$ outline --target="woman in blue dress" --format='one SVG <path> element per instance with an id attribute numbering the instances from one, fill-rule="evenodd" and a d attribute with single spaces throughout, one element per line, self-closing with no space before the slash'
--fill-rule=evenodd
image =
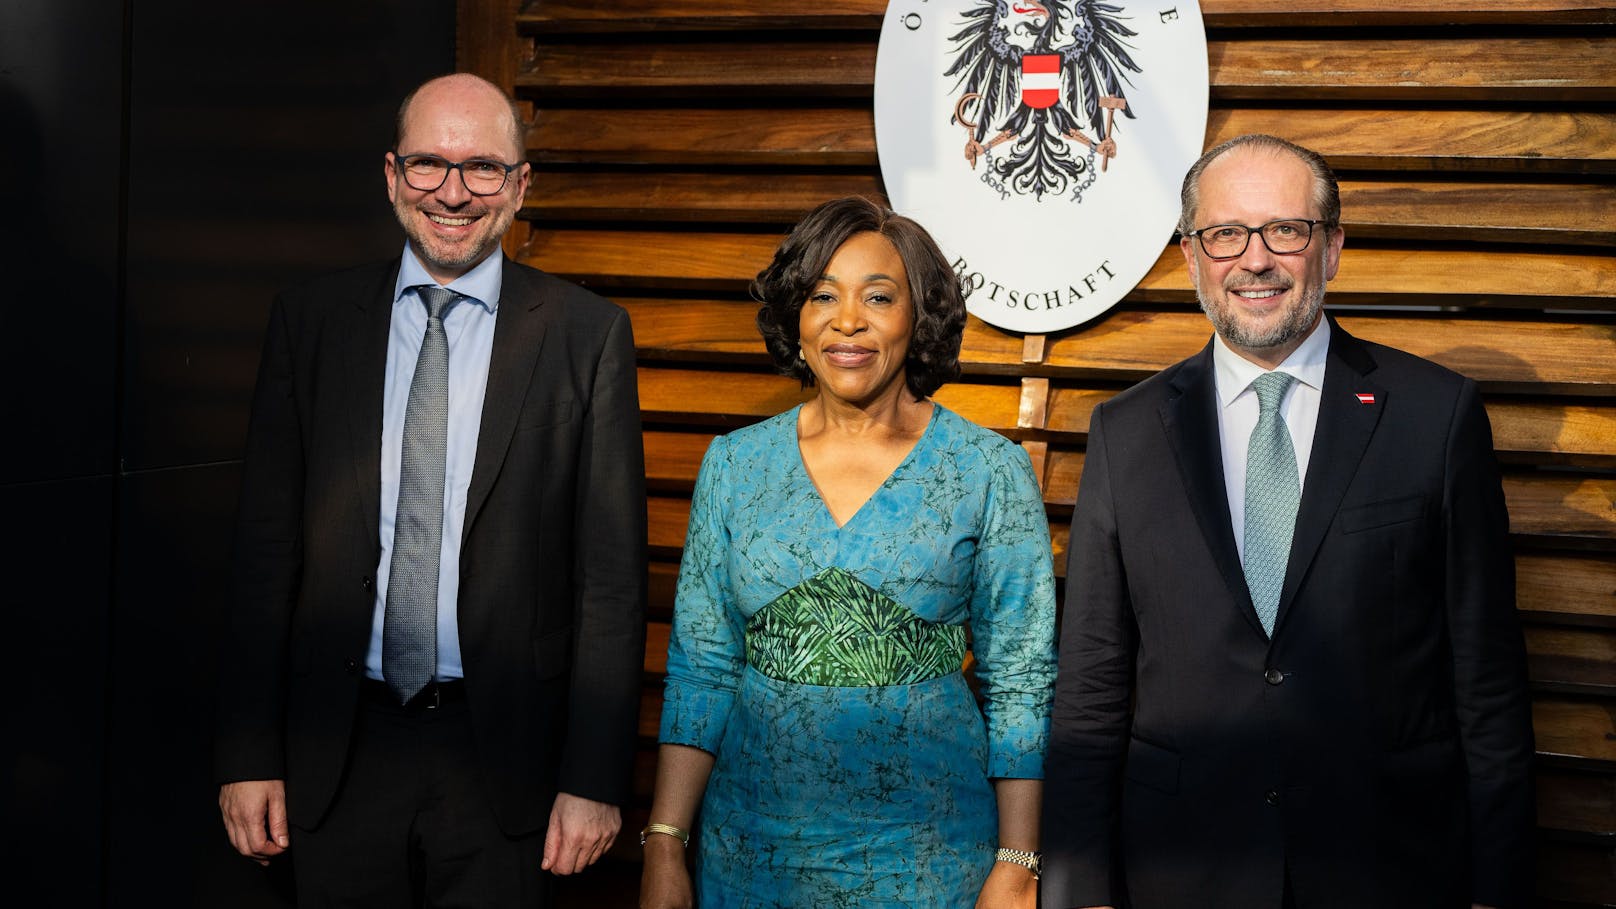
<path id="1" fill-rule="evenodd" d="M 697 479 L 676 599 L 651 823 L 645 830 L 641 907 L 870 907 L 1031 909 L 1035 906 L 1039 800 L 1054 667 L 1052 562 L 1045 513 L 1029 459 L 1019 446 L 954 414 L 929 399 L 942 383 L 957 376 L 965 312 L 957 277 L 920 225 L 857 197 L 822 204 L 795 228 L 753 285 L 760 329 L 777 366 L 818 389 L 809 403 L 713 441 Z M 962 675 L 968 634 L 984 705 L 980 707 Z M 686 841 L 696 852 L 694 887 L 683 858 Z"/>

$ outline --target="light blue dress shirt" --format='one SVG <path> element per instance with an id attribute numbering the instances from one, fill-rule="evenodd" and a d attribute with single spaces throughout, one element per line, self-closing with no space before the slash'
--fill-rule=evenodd
<path id="1" fill-rule="evenodd" d="M 440 681 L 463 678 L 457 619 L 460 545 L 468 491 L 475 458 L 502 282 L 503 256 L 496 252 L 446 287 L 468 297 L 452 306 L 443 320 L 449 353 L 448 420 L 442 542 L 439 568 L 436 679 Z M 400 475 L 402 438 L 410 386 L 426 327 L 426 309 L 414 287 L 434 283 L 407 242 L 394 294 L 384 381 L 379 532 L 381 551 L 376 573 L 375 598 L 370 643 L 366 659 L 366 676 L 381 680 L 383 629 Z"/>

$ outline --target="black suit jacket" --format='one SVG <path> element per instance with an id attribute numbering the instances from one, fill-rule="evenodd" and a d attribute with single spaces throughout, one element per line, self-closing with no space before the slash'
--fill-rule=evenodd
<path id="1" fill-rule="evenodd" d="M 1533 746 L 1506 512 L 1485 412 L 1473 382 L 1414 356 L 1357 340 L 1333 324 L 1320 411 L 1272 641 L 1261 630 L 1244 581 L 1223 481 L 1211 347 L 1096 408 L 1073 525 L 1052 739 L 1046 770 L 1044 906 L 1055 908 L 1113 903 L 1147 909 L 1199 906 L 1278 907 L 1287 873 L 1300 906 L 1431 909 L 1480 903 L 1524 906 L 1530 886 Z"/>
<path id="2" fill-rule="evenodd" d="M 533 269 L 506 261 L 461 547 L 458 619 L 465 683 L 479 762 L 503 830 L 515 836 L 544 826 L 556 790 L 619 805 L 625 800 L 634 748 L 643 647 L 645 500 L 634 347 L 627 313 L 592 293 Z M 393 291 L 399 264 L 398 260 L 321 279 L 280 295 L 272 311 L 253 405 L 240 506 L 236 600 L 228 626 L 216 748 L 218 781 L 285 778 L 291 822 L 306 828 L 317 825 L 334 797 L 344 770 L 372 618 L 378 539 L 383 382 Z"/>

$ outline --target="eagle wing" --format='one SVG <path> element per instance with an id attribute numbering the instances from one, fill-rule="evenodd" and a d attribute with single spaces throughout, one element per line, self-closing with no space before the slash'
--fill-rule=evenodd
<path id="1" fill-rule="evenodd" d="M 1101 97 L 1110 96 L 1126 98 L 1124 85 L 1132 86 L 1127 73 L 1140 73 L 1141 69 L 1132 59 L 1125 39 L 1136 36 L 1136 32 L 1126 26 L 1116 14 L 1122 11 L 1120 7 L 1092 0 L 1078 0 L 1075 13 L 1076 21 L 1072 28 L 1073 42 L 1060 50 L 1064 100 L 1067 110 L 1083 110 L 1090 128 L 1098 130 L 1102 120 L 1099 103 Z M 1135 116 L 1130 106 L 1122 110 L 1129 119 Z"/>
<path id="2" fill-rule="evenodd" d="M 945 72 L 945 76 L 957 76 L 956 88 L 962 96 L 973 93 L 978 95 L 978 112 L 974 137 L 981 141 L 1002 111 L 1014 109 L 1019 103 L 1018 61 L 1022 50 L 1008 43 L 1006 28 L 997 24 L 1008 10 L 1007 0 L 992 0 L 964 12 L 965 24 L 949 40 L 954 44 L 955 60 Z"/>

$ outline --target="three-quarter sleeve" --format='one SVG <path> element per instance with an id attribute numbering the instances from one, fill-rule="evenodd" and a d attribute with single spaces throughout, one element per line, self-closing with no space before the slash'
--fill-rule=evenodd
<path id="1" fill-rule="evenodd" d="M 1055 665 L 1054 638 L 1055 605 L 1051 547 L 1043 502 L 1028 456 L 1019 446 L 1007 443 L 992 445 L 987 452 L 988 481 L 983 524 L 976 551 L 970 615 L 977 672 L 985 702 L 990 778 L 1041 779 L 1048 735 Z"/>
<path id="2" fill-rule="evenodd" d="M 721 742 L 745 661 L 745 642 L 738 612 L 733 608 L 727 563 L 731 547 L 726 518 L 727 441 L 722 437 L 715 439 L 703 459 L 695 487 L 676 594 L 659 740 L 663 743 L 689 745 L 715 754 Z"/>

